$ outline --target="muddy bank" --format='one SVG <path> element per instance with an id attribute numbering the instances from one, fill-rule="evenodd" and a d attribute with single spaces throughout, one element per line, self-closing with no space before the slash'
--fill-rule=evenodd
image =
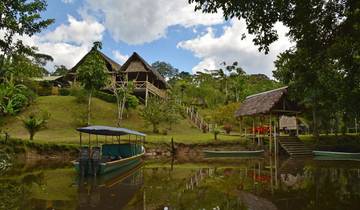
<path id="1" fill-rule="evenodd" d="M 0 144 L 2 153 L 4 153 L 15 159 L 19 158 L 23 159 L 44 160 L 48 160 L 50 159 L 66 161 L 75 159 L 78 155 L 78 151 L 77 147 L 70 145 L 45 144 L 29 141 L 17 139 L 7 139 L 9 140 L 0 139 Z"/>
<path id="2" fill-rule="evenodd" d="M 164 143 L 160 144 L 149 143 L 145 145 L 146 151 L 146 157 L 155 157 L 162 156 L 169 157 L 173 155 L 177 158 L 184 160 L 190 160 L 194 158 L 203 158 L 203 150 L 254 150 L 258 148 L 251 146 L 243 144 L 243 142 L 214 142 L 216 143 L 198 144 L 190 144 L 176 143 L 175 142 L 173 146 L 171 143 L 167 144 Z"/>

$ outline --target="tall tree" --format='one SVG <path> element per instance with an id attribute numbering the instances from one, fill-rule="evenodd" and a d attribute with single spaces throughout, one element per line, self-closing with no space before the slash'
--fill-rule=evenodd
<path id="1" fill-rule="evenodd" d="M 275 77 L 289 86 L 294 95 L 312 109 L 313 115 L 314 135 L 317 135 L 318 113 L 327 104 L 338 104 L 335 111 L 343 113 L 346 119 L 349 114 L 357 115 L 360 104 L 360 87 L 359 83 L 360 73 L 360 23 L 360 2 L 353 0 L 334 0 L 330 1 L 318 0 L 301 1 L 301 0 L 286 1 L 268 0 L 270 1 L 222 0 L 189 0 L 190 4 L 195 2 L 195 9 L 210 13 L 214 13 L 221 9 L 226 19 L 232 18 L 245 19 L 249 33 L 255 35 L 254 42 L 263 51 L 268 52 L 270 44 L 278 39 L 278 34 L 274 27 L 275 23 L 281 22 L 290 29 L 288 34 L 292 41 L 296 43 L 295 47 L 280 55 L 276 66 Z"/>
<path id="2" fill-rule="evenodd" d="M 0 29 L 4 34 L 0 39 L 0 77 L 4 76 L 6 70 L 4 67 L 5 59 L 11 59 L 12 55 L 17 54 L 28 56 L 36 56 L 40 62 L 44 57 L 46 61 L 50 58 L 48 56 L 37 53 L 35 47 L 31 47 L 26 45 L 20 40 L 15 39 L 15 36 L 32 36 L 47 27 L 55 21 L 52 19 L 42 19 L 41 13 L 46 10 L 47 4 L 45 0 L 35 0 L 31 1 L 19 0 L 5 0 L 0 2 Z"/>
<path id="3" fill-rule="evenodd" d="M 115 95 L 117 103 L 117 126 L 119 126 L 120 128 L 123 119 L 123 115 L 126 107 L 126 104 L 130 101 L 132 94 L 134 90 L 134 86 L 133 82 L 126 79 L 126 80 L 119 82 L 115 80 L 110 80 L 110 84 L 109 86 L 114 95 Z"/>
<path id="4" fill-rule="evenodd" d="M 55 65 L 55 71 L 50 75 L 55 76 L 63 76 L 67 74 L 68 72 L 68 70 L 66 66 L 62 65 Z"/>
<path id="5" fill-rule="evenodd" d="M 153 133 L 158 133 L 159 131 L 158 127 L 161 122 L 163 122 L 164 118 L 163 112 L 164 102 L 163 100 L 159 100 L 158 98 L 154 97 L 150 97 L 147 105 L 143 110 L 141 114 L 142 117 L 147 124 L 151 124 L 152 126 Z"/>
<path id="6" fill-rule="evenodd" d="M 93 47 L 87 56 L 82 64 L 78 67 L 77 72 L 77 77 L 80 82 L 84 88 L 88 91 L 88 125 L 90 125 L 91 117 L 91 105 L 92 95 L 94 90 L 98 90 L 102 88 L 107 84 L 108 80 L 108 76 L 106 72 L 106 64 L 99 53 L 99 48 L 102 45 L 95 41 Z"/>
<path id="7" fill-rule="evenodd" d="M 179 73 L 179 71 L 178 69 L 173 67 L 170 63 L 168 63 L 161 61 L 157 61 L 152 64 L 152 67 L 158 71 L 162 76 L 168 79 L 170 79 L 175 76 Z"/>

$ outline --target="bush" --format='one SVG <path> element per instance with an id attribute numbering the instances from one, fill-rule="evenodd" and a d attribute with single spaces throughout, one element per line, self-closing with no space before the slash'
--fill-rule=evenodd
<path id="1" fill-rule="evenodd" d="M 223 126 L 223 130 L 224 129 L 226 134 L 230 134 L 230 133 L 232 130 L 232 125 L 230 124 L 226 124 Z"/>
<path id="2" fill-rule="evenodd" d="M 218 136 L 219 133 L 220 135 L 220 130 L 218 128 L 214 128 L 212 132 L 213 132 L 214 136 L 214 140 L 218 140 L 217 136 Z"/>
<path id="3" fill-rule="evenodd" d="M 66 96 L 70 95 L 70 89 L 66 88 L 60 88 L 59 91 L 59 95 L 64 96 Z"/>
<path id="4" fill-rule="evenodd" d="M 82 103 L 82 104 L 87 102 L 88 100 L 88 95 L 86 91 L 80 87 L 78 86 L 72 86 L 70 89 L 70 95 L 74 96 L 76 98 L 76 102 L 78 103 Z"/>
<path id="5" fill-rule="evenodd" d="M 74 126 L 79 127 L 86 126 L 87 124 L 87 111 L 86 107 L 85 107 L 81 109 L 81 106 L 79 110 L 75 110 L 73 114 L 72 113 L 73 122 Z"/>
<path id="6" fill-rule="evenodd" d="M 110 94 L 100 91 L 95 91 L 94 93 L 94 97 L 96 97 L 107 102 L 112 103 L 116 103 L 116 97 L 114 95 Z"/>
<path id="7" fill-rule="evenodd" d="M 47 122 L 50 117 L 50 115 L 48 112 L 44 112 L 40 114 L 38 113 L 32 113 L 27 117 L 22 119 L 23 125 L 25 128 L 29 133 L 30 138 L 28 139 L 33 140 L 34 135 L 43 128 L 45 128 L 45 126 Z"/>

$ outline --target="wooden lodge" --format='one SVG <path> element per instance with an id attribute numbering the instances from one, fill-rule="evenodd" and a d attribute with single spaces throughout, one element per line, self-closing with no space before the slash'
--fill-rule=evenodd
<path id="1" fill-rule="evenodd" d="M 101 58 L 105 61 L 107 69 L 107 73 L 120 85 L 126 84 L 131 80 L 134 84 L 134 95 L 141 99 L 147 105 L 147 101 L 150 95 L 157 96 L 162 98 L 166 98 L 166 90 L 170 87 L 163 76 L 156 70 L 151 67 L 140 55 L 135 52 L 131 55 L 127 61 L 122 65 L 119 64 L 101 52 L 97 50 Z M 71 69 L 66 77 L 72 83 L 76 83 L 76 73 L 77 69 L 84 61 L 91 51 L 90 51 Z"/>

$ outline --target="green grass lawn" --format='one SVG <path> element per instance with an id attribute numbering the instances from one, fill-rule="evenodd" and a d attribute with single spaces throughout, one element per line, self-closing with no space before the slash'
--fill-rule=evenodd
<path id="1" fill-rule="evenodd" d="M 5 124 L 0 129 L 7 131 L 11 137 L 25 139 L 29 138 L 28 134 L 19 118 L 27 115 L 31 112 L 37 110 L 47 110 L 51 115 L 47 125 L 47 128 L 40 131 L 34 136 L 34 141 L 44 143 L 78 144 L 79 138 L 79 134 L 75 129 L 78 127 L 74 121 L 74 115 L 87 107 L 77 103 L 74 97 L 70 96 L 44 96 L 42 97 L 38 97 L 34 104 L 29 107 L 22 113 L 18 116 L 14 117 L 8 117 L 4 120 Z M 175 142 L 188 143 L 207 143 L 214 142 L 213 134 L 209 133 L 205 134 L 193 126 L 193 125 L 189 120 L 185 119 L 180 120 L 179 124 L 173 126 L 173 128 L 167 135 L 155 134 L 151 133 L 151 127 L 147 127 L 139 114 L 139 109 L 131 112 L 128 118 L 124 120 L 122 127 L 133 129 L 148 134 L 147 141 L 155 143 L 166 143 L 170 142 L 173 136 Z M 94 98 L 92 102 L 92 119 L 91 123 L 95 125 L 103 125 L 116 126 L 116 104 L 106 102 L 96 98 Z M 218 135 L 219 141 L 236 141 L 241 140 L 239 136 Z M 160 126 L 160 131 L 164 130 L 164 125 Z"/>

